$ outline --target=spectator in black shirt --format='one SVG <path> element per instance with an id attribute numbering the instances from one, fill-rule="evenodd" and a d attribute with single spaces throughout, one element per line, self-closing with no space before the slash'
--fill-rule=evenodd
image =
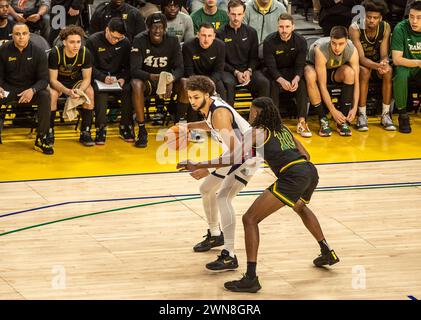
<path id="1" fill-rule="evenodd" d="M 48 83 L 47 57 L 44 51 L 31 43 L 29 29 L 25 24 L 17 23 L 12 30 L 12 34 L 13 40 L 3 45 L 0 51 L 0 104 L 2 105 L 14 102 L 18 104 L 34 104 L 38 106 L 38 122 L 37 135 L 34 148 L 46 154 L 53 154 L 53 149 L 47 142 L 46 136 L 49 127 L 50 105 L 50 95 L 47 89 Z"/>
<path id="2" fill-rule="evenodd" d="M 54 47 L 49 56 L 50 91 L 51 95 L 51 107 L 52 113 L 50 123 L 50 130 L 48 138 L 52 145 L 54 142 L 54 126 L 55 112 L 57 109 L 57 100 L 63 94 L 70 98 L 79 98 L 80 96 L 76 93 L 76 89 L 83 91 L 90 100 L 90 104 L 86 103 L 82 104 L 81 119 L 81 132 L 79 141 L 85 146 L 92 146 L 96 143 L 92 140 L 90 130 L 92 122 L 92 112 L 94 105 L 94 92 L 91 85 L 92 65 L 92 59 L 91 54 L 86 47 L 82 47 L 81 42 L 84 35 L 84 31 L 80 26 L 70 25 L 60 31 L 60 37 L 63 42 L 62 46 Z"/>
<path id="3" fill-rule="evenodd" d="M 110 19 L 114 17 L 121 17 L 125 23 L 127 32 L 126 35 L 132 43 L 134 37 L 138 34 L 146 29 L 144 19 L 137 8 L 134 7 L 125 2 L 125 0 L 111 0 L 111 2 L 101 3 L 96 9 L 92 17 L 90 22 L 89 33 L 91 34 L 105 30 L 106 27 Z"/>
<path id="4" fill-rule="evenodd" d="M 279 97 L 280 93 L 293 93 L 296 99 L 298 120 L 297 129 L 297 133 L 304 137 L 310 137 L 311 133 L 306 123 L 307 113 L 307 97 L 305 81 L 303 75 L 306 59 L 307 43 L 304 37 L 294 31 L 294 21 L 292 16 L 286 13 L 282 13 L 278 19 L 278 31 L 267 36 L 263 43 L 264 61 L 266 68 L 266 72 L 271 81 L 271 96 L 275 104 L 279 107 Z"/>
<path id="5" fill-rule="evenodd" d="M 350 26 L 353 17 L 352 8 L 357 5 L 362 1 L 359 0 L 320 0 L 321 7 L 319 20 L 319 24 L 322 28 L 325 36 L 329 36 L 331 29 L 335 26 L 343 26 L 347 28 Z"/>
<path id="6" fill-rule="evenodd" d="M 97 80 L 104 83 L 109 84 L 117 82 L 123 90 L 114 94 L 121 96 L 121 101 L 122 107 L 121 111 L 120 132 L 120 137 L 127 142 L 134 142 L 132 114 L 133 116 L 133 111 L 131 97 L 130 74 L 130 68 L 129 63 L 131 46 L 130 42 L 125 36 L 126 30 L 123 22 L 121 18 L 112 18 L 104 31 L 93 34 L 87 39 L 86 46 L 90 51 L 93 57 L 93 68 L 92 81 Z M 95 106 L 95 118 L 96 134 L 95 143 L 100 145 L 105 144 L 106 136 L 106 115 L 108 96 L 114 93 L 99 90 L 98 85 L 93 82 Z"/>
<path id="7" fill-rule="evenodd" d="M 10 4 L 9 5 L 9 0 L 0 0 L 0 46 L 5 42 L 12 39 L 12 31 L 14 23 L 13 21 L 8 19 L 9 15 L 8 15 Z"/>
<path id="8" fill-rule="evenodd" d="M 64 7 L 66 13 L 65 20 L 65 25 L 77 24 L 80 18 L 81 11 L 83 8 L 83 4 L 84 0 L 51 0 L 51 8 L 54 8 L 54 6 L 59 5 Z M 55 12 L 51 11 L 50 17 L 51 25 L 50 29 L 49 42 L 51 46 L 58 36 L 61 29 L 55 26 L 56 21 L 55 21 L 54 17 L 62 11 Z"/>
<path id="9" fill-rule="evenodd" d="M 269 96 L 270 92 L 270 81 L 265 77 L 261 71 L 256 70 L 258 63 L 258 40 L 257 31 L 253 28 L 242 23 L 245 15 L 245 4 L 240 0 L 231 0 L 228 4 L 228 11 L 229 23 L 222 27 L 217 32 L 217 37 L 225 42 L 226 51 L 224 72 L 222 79 L 227 91 L 227 102 L 232 106 L 234 105 L 235 91 L 237 85 L 247 88 L 255 96 Z"/>
<path id="10" fill-rule="evenodd" d="M 157 12 L 148 16 L 146 23 L 148 30 L 138 35 L 134 38 L 131 52 L 130 61 L 131 68 L 133 104 L 136 115 L 136 121 L 139 127 L 139 132 L 134 145 L 141 148 L 147 147 L 147 133 L 144 121 L 144 116 L 145 96 L 155 95 L 159 78 L 162 72 L 167 72 L 172 75 L 173 81 L 167 84 L 165 98 L 172 98 L 176 92 L 175 88 L 179 87 L 178 85 L 174 87 L 174 83 L 182 77 L 184 69 L 180 45 L 177 37 L 166 34 L 166 29 L 167 21 L 164 14 Z"/>
<path id="11" fill-rule="evenodd" d="M 226 100 L 226 91 L 222 79 L 222 74 L 224 69 L 225 59 L 225 45 L 221 40 L 217 39 L 215 29 L 211 23 L 204 23 L 200 25 L 197 37 L 183 44 L 182 53 L 183 51 L 184 70 L 184 74 L 187 78 L 193 75 L 204 75 L 210 77 L 215 84 L 216 92 L 220 95 L 222 99 Z M 181 120 L 177 118 L 184 118 L 185 111 L 187 111 L 187 121 L 197 121 L 198 119 L 195 112 L 193 110 L 189 105 L 186 87 L 185 87 L 187 79 L 183 78 L 181 82 L 183 89 L 178 100 L 179 103 L 176 121 Z"/>

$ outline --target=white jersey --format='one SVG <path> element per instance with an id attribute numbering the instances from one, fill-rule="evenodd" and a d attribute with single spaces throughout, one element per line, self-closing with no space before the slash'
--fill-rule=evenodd
<path id="1" fill-rule="evenodd" d="M 243 142 L 243 137 L 247 131 L 251 130 L 250 124 L 230 105 L 220 98 L 216 96 L 212 96 L 213 102 L 210 107 L 207 118 L 205 120 L 211 130 L 211 135 L 225 147 L 228 147 L 224 143 L 218 131 L 217 132 L 212 123 L 212 118 L 213 112 L 219 108 L 223 108 L 227 109 L 231 112 L 233 120 L 232 127 L 238 140 Z"/>

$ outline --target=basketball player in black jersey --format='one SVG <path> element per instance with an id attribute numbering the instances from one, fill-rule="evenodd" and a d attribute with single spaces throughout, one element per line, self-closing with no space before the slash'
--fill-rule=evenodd
<path id="1" fill-rule="evenodd" d="M 302 145 L 283 124 L 278 110 L 271 99 L 266 97 L 261 97 L 253 100 L 249 117 L 249 121 L 253 129 L 249 130 L 254 147 L 259 155 L 263 157 L 278 179 L 258 197 L 247 211 L 243 218 L 247 259 L 247 271 L 242 280 L 226 282 L 224 287 L 230 291 L 241 292 L 250 292 L 254 293 L 261 289 L 256 272 L 256 265 L 259 242 L 259 231 L 258 224 L 264 219 L 286 205 L 290 206 L 300 217 L 307 228 L 320 245 L 321 253 L 313 262 L 315 266 L 332 265 L 340 261 L 334 251 L 328 246 L 316 216 L 306 205 L 309 201 L 318 183 L 318 174 L 316 168 L 309 160 L 310 156 Z M 202 168 L 225 166 L 230 162 L 222 160 L 218 163 L 202 162 L 196 163 L 188 161 L 177 166 L 189 170 L 195 170 Z M 257 140 L 264 141 L 262 145 L 256 144 Z M 258 135 L 264 135 L 264 140 L 258 139 Z"/>
<path id="2" fill-rule="evenodd" d="M 54 142 L 54 133 L 53 129 L 54 125 L 55 112 L 57 109 L 57 100 L 63 94 L 70 98 L 80 98 L 76 91 L 78 89 L 84 92 L 91 102 L 82 104 L 81 119 L 81 132 L 79 141 L 85 146 L 94 146 L 95 144 L 90 131 L 93 117 L 94 99 L 94 91 L 91 85 L 92 67 L 92 60 L 91 55 L 88 49 L 80 44 L 85 33 L 81 27 L 74 25 L 70 25 L 60 31 L 60 37 L 63 42 L 62 46 L 53 47 L 49 56 L 49 64 L 51 104 L 51 111 L 50 132 L 48 138 L 52 145 Z"/>
<path id="3" fill-rule="evenodd" d="M 359 113 L 357 123 L 357 129 L 360 131 L 368 131 L 368 123 L 366 113 L 366 105 L 369 83 L 370 79 L 377 78 L 382 80 L 382 93 L 383 103 L 381 123 L 385 130 L 392 131 L 396 130 L 391 118 L 390 107 L 392 96 L 392 68 L 389 64 L 389 47 L 391 31 L 390 25 L 382 19 L 388 12 L 387 4 L 382 0 L 365 0 L 362 4 L 365 9 L 365 17 L 364 22 L 365 26 L 360 26 L 356 22 L 351 25 L 349 29 L 350 37 L 358 52 L 360 65 L 360 86 Z"/>

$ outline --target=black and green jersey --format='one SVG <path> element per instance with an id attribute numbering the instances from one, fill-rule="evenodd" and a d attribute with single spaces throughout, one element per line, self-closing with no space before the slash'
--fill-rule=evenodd
<path id="1" fill-rule="evenodd" d="M 374 38 L 370 38 L 367 36 L 366 29 L 362 29 L 358 28 L 360 35 L 360 41 L 363 48 L 365 57 L 375 62 L 379 62 L 381 58 L 380 49 L 386 30 L 387 22 L 381 21 L 377 28 Z M 354 24 L 358 27 L 357 23 Z"/>
<path id="2" fill-rule="evenodd" d="M 299 153 L 292 134 L 290 130 L 283 125 L 280 131 L 267 131 L 267 138 L 262 146 L 256 146 L 256 150 L 259 155 L 262 155 L 265 161 L 277 177 L 278 177 L 280 173 L 290 166 L 296 163 L 306 161 L 304 156 Z"/>
<path id="3" fill-rule="evenodd" d="M 406 19 L 397 24 L 394 30 L 392 35 L 391 50 L 402 51 L 403 53 L 403 57 L 407 59 L 412 59 L 421 60 L 421 32 L 414 32 L 411 27 L 408 19 Z"/>

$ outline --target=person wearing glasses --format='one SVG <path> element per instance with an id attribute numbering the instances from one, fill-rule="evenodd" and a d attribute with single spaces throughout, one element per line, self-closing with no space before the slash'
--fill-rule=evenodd
<path id="1" fill-rule="evenodd" d="M 30 40 L 30 34 L 28 26 L 22 23 L 16 23 L 12 30 L 12 40 L 2 46 L 0 52 L 0 105 L 7 105 L 13 102 L 17 102 L 17 108 L 22 104 L 32 104 L 38 106 L 38 123 L 37 134 L 34 149 L 48 155 L 54 154 L 53 148 L 46 143 L 46 136 L 49 126 L 50 104 L 50 95 L 47 89 L 48 83 L 47 58 L 44 51 L 33 44 Z"/>
<path id="2" fill-rule="evenodd" d="M 133 109 L 131 100 L 130 69 L 129 63 L 131 47 L 130 42 L 126 36 L 126 31 L 124 23 L 121 18 L 116 17 L 111 19 L 104 31 L 95 33 L 88 38 L 86 42 L 86 46 L 93 56 L 93 66 L 92 81 L 98 80 L 103 83 L 108 84 L 118 83 L 122 90 L 110 92 L 100 90 L 97 84 L 93 83 L 95 106 L 95 119 L 96 133 L 95 144 L 100 145 L 105 144 L 107 119 L 106 115 L 108 95 L 113 94 L 119 95 L 121 100 L 121 106 L 120 137 L 127 142 L 134 142 L 133 123 Z"/>
<path id="3" fill-rule="evenodd" d="M 63 94 L 70 98 L 81 98 L 76 89 L 83 91 L 90 101 L 83 104 L 81 112 L 81 132 L 79 141 L 85 146 L 92 146 L 96 143 L 92 140 L 90 130 L 92 122 L 92 112 L 94 105 L 94 92 L 91 85 L 92 65 L 92 57 L 90 51 L 80 43 L 85 34 L 81 27 L 74 25 L 70 25 L 60 31 L 60 35 L 63 45 L 53 47 L 49 56 L 50 91 L 51 97 L 51 107 L 50 130 L 47 137 L 50 144 L 54 145 L 54 126 L 55 112 L 57 109 L 57 100 Z"/>

